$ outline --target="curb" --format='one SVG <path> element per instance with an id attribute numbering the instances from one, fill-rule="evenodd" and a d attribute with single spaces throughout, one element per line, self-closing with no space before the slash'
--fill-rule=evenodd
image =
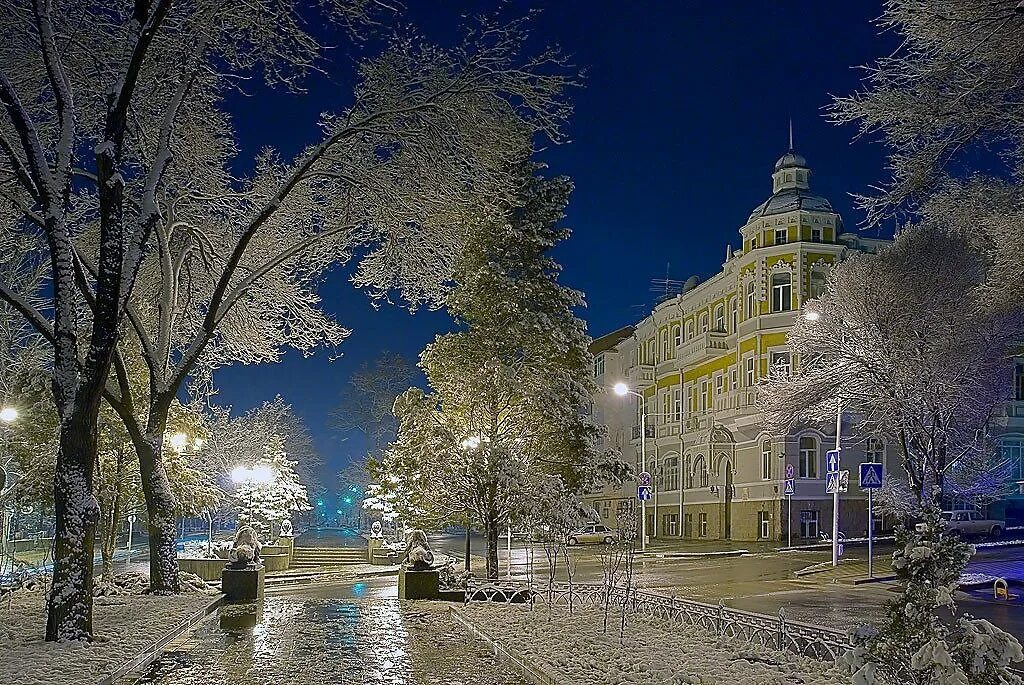
<path id="1" fill-rule="evenodd" d="M 736 557 L 751 554 L 750 550 L 730 550 L 726 551 L 696 552 L 654 552 L 640 553 L 635 556 L 662 558 L 723 558 Z"/>
<path id="2" fill-rule="evenodd" d="M 566 681 L 561 681 L 547 668 L 542 665 L 530 663 L 478 627 L 469 619 L 454 608 L 449 608 L 450 615 L 467 630 L 490 646 L 495 656 L 512 666 L 516 673 L 520 675 L 532 685 L 566 685 Z"/>
<path id="3" fill-rule="evenodd" d="M 223 604 L 226 596 L 222 594 L 204 607 L 190 616 L 183 622 L 150 645 L 132 659 L 99 680 L 96 685 L 112 685 L 130 673 L 146 668 L 158 659 L 161 655 L 165 646 L 195 626 Z"/>
<path id="4" fill-rule="evenodd" d="M 876 576 L 872 578 L 857 578 L 852 581 L 853 586 L 882 582 L 889 582 L 895 580 L 897 576 L 894 574 L 881 576 Z"/>

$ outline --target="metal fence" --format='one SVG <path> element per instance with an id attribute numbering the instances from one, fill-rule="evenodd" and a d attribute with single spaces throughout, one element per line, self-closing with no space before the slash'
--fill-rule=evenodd
<path id="1" fill-rule="evenodd" d="M 621 588 L 606 589 L 603 585 L 555 583 L 550 586 L 543 584 L 530 584 L 512 581 L 478 582 L 468 585 L 465 602 L 498 602 L 533 605 L 540 602 L 561 608 L 603 608 L 607 603 L 634 613 L 663 619 L 684 625 L 695 626 L 718 636 L 732 638 L 824 661 L 836 661 L 850 648 L 849 636 L 843 632 L 787 619 L 784 608 L 775 616 L 728 608 L 721 601 L 716 605 L 631 588 L 628 594 Z"/>

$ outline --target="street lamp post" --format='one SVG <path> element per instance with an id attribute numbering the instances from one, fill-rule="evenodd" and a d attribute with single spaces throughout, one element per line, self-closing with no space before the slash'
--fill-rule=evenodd
<path id="1" fill-rule="evenodd" d="M 641 407 L 640 418 L 641 458 L 641 471 L 646 473 L 646 403 L 643 395 L 630 389 L 625 383 L 619 382 L 614 385 L 613 389 L 616 395 L 621 396 L 632 395 L 639 398 Z M 646 550 L 647 533 L 646 518 L 646 499 L 641 499 L 641 551 L 643 554 Z"/>
<path id="2" fill-rule="evenodd" d="M 839 511 L 840 501 L 838 477 L 833 496 L 832 544 L 832 566 L 837 568 L 839 561 L 839 531 L 840 515 Z M 841 458 L 842 406 L 843 408 L 842 397 L 837 393 L 836 401 L 837 405 L 836 418 L 835 449 L 837 456 L 837 472 L 840 472 Z M 807 309 L 802 316 L 809 321 L 818 321 L 821 317 L 820 313 L 812 309 Z M 845 340 L 845 330 L 840 319 L 841 336 L 840 341 L 841 345 Z"/>

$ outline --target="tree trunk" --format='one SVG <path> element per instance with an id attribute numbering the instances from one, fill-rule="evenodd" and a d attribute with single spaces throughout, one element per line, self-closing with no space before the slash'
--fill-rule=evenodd
<path id="1" fill-rule="evenodd" d="M 486 564 L 487 578 L 492 580 L 497 579 L 499 574 L 498 559 L 499 529 L 497 521 L 489 518 L 485 524 L 486 550 Z"/>
<path id="2" fill-rule="evenodd" d="M 471 569 L 471 527 L 467 522 L 465 533 L 465 560 L 464 564 L 465 570 L 468 573 Z"/>
<path id="3" fill-rule="evenodd" d="M 78 405 L 61 425 L 54 483 L 55 527 L 53 581 L 47 604 L 46 640 L 87 640 L 92 638 L 92 600 L 95 533 L 100 511 L 92 489 L 97 442 L 95 412 L 90 420 L 90 409 Z"/>
<path id="4" fill-rule="evenodd" d="M 150 592 L 157 594 L 174 594 L 179 592 L 177 549 L 176 505 L 162 460 L 162 431 L 156 435 L 149 435 L 136 446 L 140 464 L 141 482 L 146 502 L 148 518 L 150 573 Z"/>

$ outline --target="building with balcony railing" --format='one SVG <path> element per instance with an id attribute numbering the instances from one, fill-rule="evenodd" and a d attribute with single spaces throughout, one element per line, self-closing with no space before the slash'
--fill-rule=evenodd
<path id="1" fill-rule="evenodd" d="M 611 443 L 640 470 L 640 413 L 647 413 L 646 464 L 654 479 L 654 498 L 647 506 L 647 529 L 653 536 L 783 540 L 789 528 L 794 540 L 817 538 L 821 530 L 830 530 L 833 499 L 825 490 L 825 452 L 835 446 L 834 426 L 806 427 L 785 436 L 767 434 L 756 406 L 756 385 L 776 366 L 792 367 L 786 336 L 804 302 L 821 294 L 829 267 L 852 251 L 874 252 L 886 242 L 843 231 L 842 220 L 826 199 L 810 192 L 810 171 L 803 157 L 790 150 L 774 165 L 772 197 L 753 210 L 740 230 L 742 249 L 727 248 L 721 270 L 703 282 L 691 277 L 681 293 L 658 304 L 642 321 L 596 340 L 592 348 L 600 386 L 624 381 L 644 397 L 631 402 L 605 392 L 595 398 L 595 415 L 608 426 Z M 1024 519 L 1024 364 L 1019 363 L 1015 380 L 1015 400 L 996 421 L 1005 456 L 1016 463 L 1022 496 L 1001 502 L 997 514 Z M 879 461 L 898 468 L 897 454 L 878 436 L 858 435 L 846 428 L 843 433 L 843 469 L 855 472 L 860 461 Z M 840 499 L 841 529 L 847 536 L 860 536 L 867 528 L 866 499 L 855 483 Z M 595 492 L 587 498 L 607 523 L 613 523 L 618 507 L 636 495 L 632 482 L 615 491 Z M 789 517 L 783 485 L 789 471 L 796 485 Z"/>
<path id="2" fill-rule="evenodd" d="M 627 459 L 639 465 L 641 411 L 647 413 L 647 465 L 654 478 L 654 500 L 648 503 L 648 530 L 655 536 L 669 536 L 748 539 L 784 539 L 787 525 L 795 538 L 816 538 L 831 519 L 832 497 L 825 493 L 823 453 L 835 443 L 829 428 L 809 428 L 785 437 L 766 434 L 755 405 L 756 386 L 772 366 L 791 364 L 786 335 L 803 303 L 821 293 L 829 267 L 850 250 L 874 252 L 882 242 L 843 231 L 842 220 L 827 200 L 810 191 L 811 172 L 803 158 L 791 150 L 774 165 L 772 196 L 750 213 L 740 230 L 742 248 L 728 248 L 720 271 L 702 283 L 692 277 L 679 295 L 658 304 L 642 321 L 595 341 L 592 350 L 600 365 L 602 386 L 623 380 L 643 395 L 643 404 L 602 393 L 595 401 L 595 414 L 608 426 L 610 438 Z M 852 536 L 866 529 L 866 509 L 859 491 L 849 492 L 841 502 L 843 530 Z M 613 522 L 619 504 L 636 495 L 634 483 L 618 490 L 595 493 L 588 498 L 607 522 Z M 865 436 L 844 440 L 844 469 L 866 458 L 885 459 L 885 446 L 875 439 L 868 448 Z M 787 468 L 792 468 L 798 491 L 792 502 L 793 520 L 787 520 L 782 486 Z"/>

